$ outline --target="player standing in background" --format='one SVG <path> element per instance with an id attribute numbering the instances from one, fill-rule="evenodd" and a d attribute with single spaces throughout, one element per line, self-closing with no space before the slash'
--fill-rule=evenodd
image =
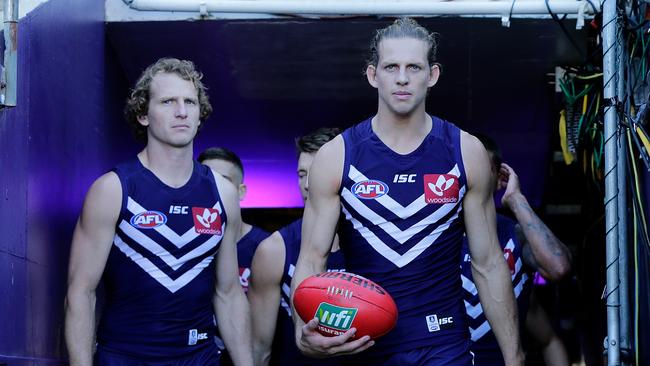
<path id="1" fill-rule="evenodd" d="M 223 147 L 211 147 L 200 153 L 197 160 L 221 175 L 234 185 L 237 189 L 240 203 L 245 199 L 247 191 L 247 187 L 244 183 L 244 168 L 240 157 L 232 151 Z M 240 230 L 236 237 L 237 258 L 239 269 L 239 277 L 240 283 L 245 293 L 248 291 L 248 283 L 251 271 L 251 265 L 253 256 L 259 244 L 271 234 L 266 231 L 242 221 Z M 232 360 L 228 352 L 224 348 L 223 343 L 219 337 L 219 347 L 222 348 L 221 361 L 221 366 L 227 366 L 232 365 Z"/>
<path id="2" fill-rule="evenodd" d="M 296 347 L 290 300 L 291 281 L 300 250 L 302 219 L 299 219 L 274 233 L 260 245 L 253 259 L 251 284 L 248 298 L 251 304 L 251 314 L 253 327 L 253 346 L 256 365 L 337 365 L 337 360 L 317 360 L 308 358 L 301 354 Z M 298 154 L 298 166 L 297 170 L 302 198 L 305 202 L 308 197 L 308 176 L 316 152 L 326 143 L 339 134 L 340 130 L 335 128 L 321 128 L 296 140 L 296 146 Z M 326 266 L 327 270 L 344 270 L 343 255 L 339 252 L 338 237 L 335 238 Z"/>
<path id="3" fill-rule="evenodd" d="M 571 255 L 567 247 L 563 244 L 534 212 L 521 190 L 518 176 L 510 166 L 502 162 L 502 154 L 495 141 L 484 135 L 476 134 L 486 149 L 490 158 L 491 172 L 495 178 L 494 192 L 505 188 L 501 203 L 512 211 L 516 221 L 497 213 L 497 230 L 499 242 L 509 267 L 520 318 L 520 333 L 525 330 L 532 286 L 532 276 L 536 270 L 545 278 L 552 281 L 561 280 L 570 270 Z M 462 259 L 462 279 L 466 308 L 469 318 L 474 364 L 478 366 L 494 366 L 505 365 L 496 339 L 482 311 L 475 285 L 472 279 L 470 254 L 466 239 L 463 244 Z M 530 329 L 532 336 L 557 349 L 559 340 L 545 322 L 546 316 L 537 303 L 534 314 L 537 324 L 546 325 L 541 329 Z"/>
<path id="4" fill-rule="evenodd" d="M 202 151 L 198 158 L 199 162 L 209 167 L 214 171 L 220 174 L 234 185 L 237 189 L 240 203 L 245 199 L 247 191 L 247 187 L 244 183 L 244 168 L 239 156 L 230 150 L 222 147 L 212 147 Z M 258 227 L 242 221 L 240 232 L 236 235 L 237 258 L 238 258 L 240 282 L 245 292 L 248 292 L 248 283 L 253 255 L 260 242 L 268 237 L 270 233 Z"/>

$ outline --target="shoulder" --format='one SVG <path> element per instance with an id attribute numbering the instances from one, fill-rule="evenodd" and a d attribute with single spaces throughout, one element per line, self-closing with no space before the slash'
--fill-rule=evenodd
<path id="1" fill-rule="evenodd" d="M 456 142 L 460 133 L 461 135 L 464 131 L 455 124 L 454 123 L 436 116 L 430 115 L 432 126 L 430 134 L 448 143 L 452 143 Z M 468 135 L 470 134 L 464 133 Z"/>
<path id="2" fill-rule="evenodd" d="M 111 171 L 101 176 L 93 182 L 87 194 L 87 199 L 98 199 L 100 198 L 115 199 L 119 202 L 121 202 L 122 188 L 120 180 L 118 176 L 115 172 Z"/>
<path id="3" fill-rule="evenodd" d="M 331 140 L 323 145 L 317 152 L 315 156 L 332 156 L 338 154 L 343 154 L 345 146 L 345 140 L 343 134 L 339 134 Z"/>
<path id="4" fill-rule="evenodd" d="M 285 247 L 285 243 L 283 238 L 279 231 L 275 231 L 275 232 L 261 242 L 256 252 L 257 256 L 258 252 L 262 255 L 274 255 L 284 253 Z"/>
<path id="5" fill-rule="evenodd" d="M 479 139 L 472 135 L 466 132 L 461 130 L 460 133 L 461 148 L 464 156 L 466 155 L 470 156 L 474 154 L 486 154 L 486 151 Z"/>
<path id="6" fill-rule="evenodd" d="M 253 260 L 253 275 L 257 275 L 258 279 L 260 277 L 271 276 L 271 278 L 264 279 L 279 282 L 284 270 L 285 252 L 285 246 L 283 236 L 277 231 L 276 231 L 260 243 L 255 252 Z"/>
<path id="7" fill-rule="evenodd" d="M 373 117 L 370 117 L 347 128 L 340 134 L 345 141 L 349 141 L 356 142 L 362 141 L 372 136 L 372 126 L 371 122 Z"/>
<path id="8" fill-rule="evenodd" d="M 335 191 L 338 190 L 343 170 L 345 150 L 345 143 L 341 135 L 339 135 L 329 142 L 322 146 L 316 154 L 313 163 L 311 167 L 309 177 L 310 187 L 327 187 L 326 190 L 331 188 Z"/>
<path id="9" fill-rule="evenodd" d="M 105 223 L 112 225 L 117 219 L 120 213 L 123 199 L 122 194 L 122 188 L 120 180 L 115 172 L 109 172 L 96 179 L 89 189 L 85 197 L 81 219 L 87 224 Z"/>
<path id="10" fill-rule="evenodd" d="M 488 154 L 480 140 L 474 136 L 462 130 L 460 134 L 462 157 L 469 187 L 478 184 L 488 184 L 491 176 L 491 166 Z"/>
<path id="11" fill-rule="evenodd" d="M 220 196 L 225 206 L 230 207 L 228 214 L 231 214 L 230 210 L 232 210 L 239 205 L 237 188 L 231 182 L 226 179 L 221 175 L 210 169 L 210 172 L 214 178 L 215 183 Z"/>
<path id="12" fill-rule="evenodd" d="M 342 156 L 345 148 L 345 143 L 344 139 L 340 133 L 333 139 L 322 146 L 317 152 L 316 157 L 321 156 L 330 158 L 338 156 Z"/>

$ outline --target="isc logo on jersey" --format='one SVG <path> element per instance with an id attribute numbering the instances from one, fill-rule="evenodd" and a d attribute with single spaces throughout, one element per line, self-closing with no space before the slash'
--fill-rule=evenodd
<path id="1" fill-rule="evenodd" d="M 427 325 L 429 332 L 437 332 L 443 329 L 449 328 L 453 326 L 453 317 L 440 317 L 436 314 L 426 316 Z"/>
<path id="2" fill-rule="evenodd" d="M 353 194 L 358 198 L 363 199 L 375 199 L 380 197 L 386 194 L 389 189 L 387 184 L 378 180 L 363 180 L 365 181 L 358 182 L 353 185 L 351 189 Z"/>
<path id="3" fill-rule="evenodd" d="M 442 204 L 459 202 L 459 190 L 460 186 L 457 176 L 449 174 L 424 174 L 424 182 L 425 200 L 427 204 Z"/>
<path id="4" fill-rule="evenodd" d="M 337 335 L 342 334 L 350 328 L 357 313 L 357 308 L 349 308 L 336 306 L 328 303 L 322 302 L 317 309 L 315 315 L 319 320 L 318 328 L 322 331 L 330 334 Z"/>
<path id="5" fill-rule="evenodd" d="M 133 216 L 130 221 L 131 225 L 138 228 L 143 229 L 151 229 L 163 225 L 167 222 L 167 217 L 162 213 L 158 211 L 145 211 Z"/>
<path id="6" fill-rule="evenodd" d="M 204 341 L 208 339 L 208 334 L 206 333 L 201 333 L 196 329 L 191 329 L 190 331 L 189 329 L 188 345 L 195 345 L 200 341 Z"/>

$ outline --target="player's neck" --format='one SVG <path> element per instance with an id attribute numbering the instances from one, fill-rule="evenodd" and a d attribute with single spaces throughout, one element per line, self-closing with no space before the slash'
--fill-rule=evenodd
<path id="1" fill-rule="evenodd" d="M 387 110 L 387 108 L 380 108 L 377 114 L 372 120 L 372 130 L 382 142 L 392 150 L 399 154 L 407 154 L 412 152 L 419 147 L 432 128 L 432 122 L 431 117 L 425 114 L 423 107 L 421 111 L 417 110 L 408 115 L 398 115 Z"/>
<path id="2" fill-rule="evenodd" d="M 252 225 L 249 224 L 242 221 L 241 224 L 240 228 L 241 227 L 239 235 L 237 239 L 237 243 L 238 242 L 247 234 L 252 230 Z"/>
<path id="3" fill-rule="evenodd" d="M 181 187 L 189 181 L 193 171 L 192 144 L 181 148 L 172 147 L 154 143 L 148 143 L 144 150 L 139 153 L 138 157 L 144 166 L 160 179 L 164 183 L 169 186 L 176 188 Z"/>

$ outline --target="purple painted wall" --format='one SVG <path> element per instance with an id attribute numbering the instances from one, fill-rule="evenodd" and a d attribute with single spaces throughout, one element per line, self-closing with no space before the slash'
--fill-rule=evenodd
<path id="1" fill-rule="evenodd" d="M 68 0 L 51 0 L 21 19 L 19 25 L 18 106 L 0 112 L 0 233 L 0 357 L 0 361 L 13 365 L 47 365 L 64 364 L 66 357 L 62 335 L 64 294 L 71 233 L 82 203 L 83 194 L 93 179 L 105 170 L 106 153 L 109 142 L 104 116 L 104 10 L 102 1 Z"/>

